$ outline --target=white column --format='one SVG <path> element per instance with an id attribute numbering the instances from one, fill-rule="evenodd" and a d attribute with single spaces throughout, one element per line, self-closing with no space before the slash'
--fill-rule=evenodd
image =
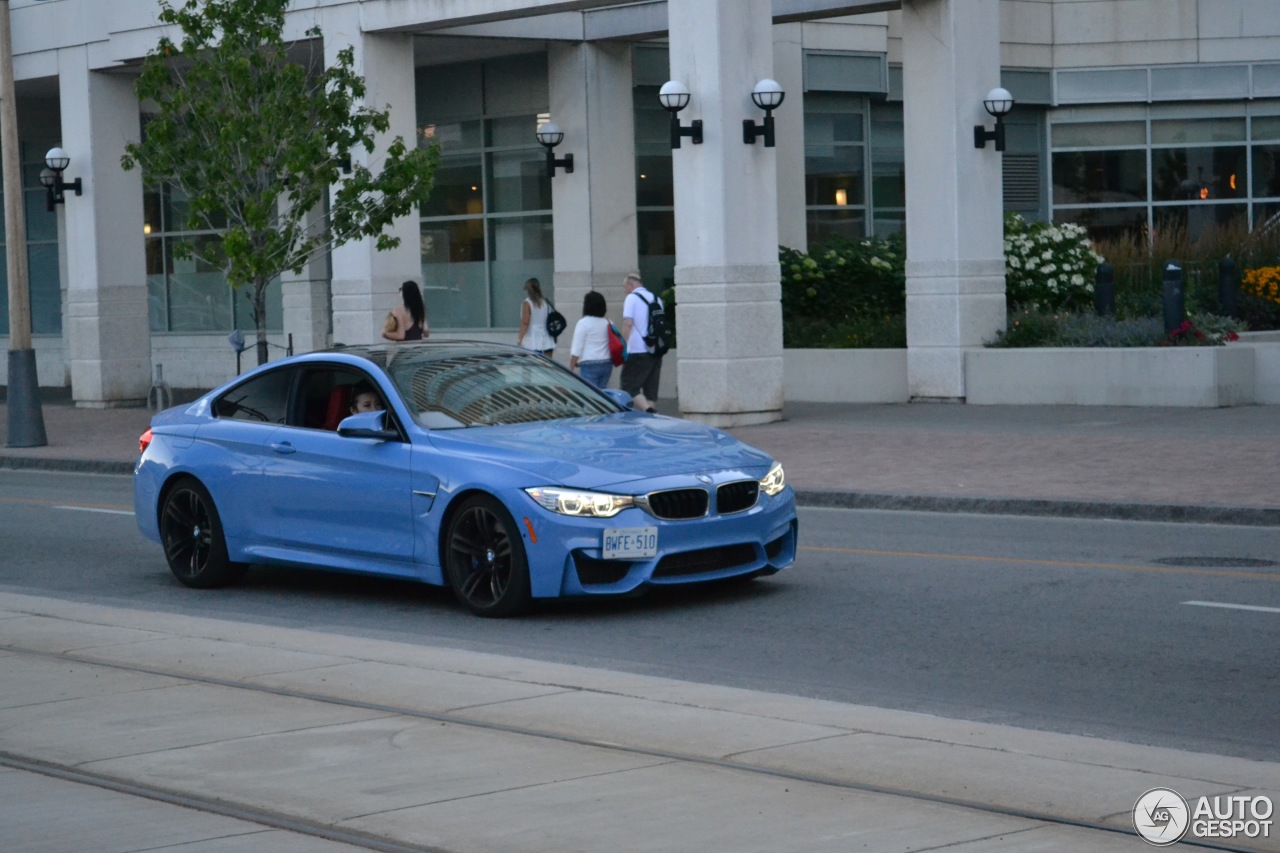
<path id="1" fill-rule="evenodd" d="M 306 265 L 299 276 L 287 271 L 281 274 L 283 311 L 283 323 L 286 340 L 292 339 L 295 354 L 325 349 L 330 345 L 329 327 L 331 312 L 331 303 L 326 259 L 322 256 L 314 259 Z M 324 212 L 317 209 L 307 212 L 306 221 L 309 227 L 317 225 Z"/>
<path id="2" fill-rule="evenodd" d="M 637 238 L 634 131 L 630 45 L 619 43 L 552 44 L 548 51 L 550 115 L 565 133 L 565 140 L 555 151 L 556 156 L 574 155 L 574 173 L 558 170 L 552 182 L 555 270 L 553 299 L 570 323 L 570 332 L 560 338 L 560 349 L 567 353 L 573 323 L 580 317 L 583 295 L 594 288 L 605 296 L 611 318 L 621 324 L 624 276 L 637 268 Z"/>
<path id="3" fill-rule="evenodd" d="M 704 144 L 694 146 L 687 138 L 673 156 L 677 263 L 675 268 L 679 357 L 677 372 L 680 411 L 686 417 L 722 427 L 779 420 L 783 401 L 783 374 L 775 151 L 758 139 L 754 145 L 743 144 L 743 120 L 761 121 L 764 113 L 752 103 L 750 93 L 758 80 L 773 76 L 772 7 L 770 0 L 669 0 L 670 74 L 691 92 L 691 103 L 680 115 L 681 121 L 703 120 Z"/>
<path id="4" fill-rule="evenodd" d="M 78 406 L 98 408 L 144 401 L 151 384 L 152 371 L 143 225 L 143 191 L 140 171 L 124 171 L 119 163 L 126 141 L 137 141 L 140 108 L 133 90 L 133 77 L 89 71 L 85 48 L 69 48 L 59 53 L 59 72 L 62 145 L 72 161 L 63 178 L 69 182 L 79 177 L 84 188 L 81 197 L 68 190 L 65 204 L 58 206 L 58 216 L 65 216 L 64 248 L 68 358 L 73 399 Z"/>
<path id="5" fill-rule="evenodd" d="M 397 248 L 384 252 L 377 251 L 374 239 L 367 238 L 347 243 L 331 252 L 332 278 L 333 341 L 349 345 L 379 342 L 385 314 L 400 301 L 399 288 L 406 279 L 421 283 L 421 242 L 419 220 L 416 212 L 397 221 L 389 231 L 402 240 Z M 379 110 L 389 108 L 390 125 L 385 143 L 400 135 L 410 147 L 416 140 L 415 84 L 412 35 L 408 34 L 369 34 L 361 32 L 358 4 L 321 9 L 325 64 L 334 65 L 338 52 L 348 46 L 354 46 L 354 71 L 364 78 L 367 88 L 365 104 Z M 358 148 L 352 155 L 357 162 L 365 162 L 375 173 L 379 172 L 383 148 L 380 144 L 371 155 Z"/>
<path id="6" fill-rule="evenodd" d="M 774 112 L 778 142 L 774 151 L 777 167 L 777 216 L 779 245 L 807 252 L 807 225 L 805 187 L 804 82 L 802 24 L 791 23 L 773 26 L 774 78 L 786 93 L 783 108 Z"/>
<path id="7" fill-rule="evenodd" d="M 1005 324 L 1001 156 L 990 143 L 983 149 L 974 148 L 973 126 L 993 123 L 981 104 L 986 93 L 1000 82 L 1000 0 L 904 0 L 902 13 L 906 184 L 908 386 L 912 399 L 960 400 L 965 397 L 964 348 L 980 346 Z"/>

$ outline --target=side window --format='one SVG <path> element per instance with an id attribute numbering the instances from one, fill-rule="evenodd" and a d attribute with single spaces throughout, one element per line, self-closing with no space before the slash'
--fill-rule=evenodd
<path id="1" fill-rule="evenodd" d="M 381 393 L 366 375 L 349 367 L 310 367 L 304 372 L 300 397 L 300 404 L 292 424 L 306 428 L 336 431 L 340 421 L 352 413 L 362 401 L 360 397 L 364 395 L 371 398 L 364 403 L 382 409 L 387 407 Z"/>
<path id="2" fill-rule="evenodd" d="M 224 418 L 276 424 L 285 424 L 288 410 L 289 398 L 295 371 L 290 369 L 272 371 L 236 386 L 220 397 L 215 404 L 215 412 L 219 418 Z"/>

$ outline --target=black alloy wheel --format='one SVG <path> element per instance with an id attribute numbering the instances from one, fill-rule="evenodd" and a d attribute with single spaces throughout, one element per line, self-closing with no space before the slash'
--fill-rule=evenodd
<path id="1" fill-rule="evenodd" d="M 514 520 L 500 502 L 486 495 L 477 495 L 464 500 L 452 517 L 448 526 L 443 550 L 448 581 L 458 599 L 474 614 L 489 617 L 505 617 L 524 612 L 531 604 L 530 582 L 525 549 Z"/>
<path id="2" fill-rule="evenodd" d="M 160 513 L 160 531 L 166 558 L 173 574 L 186 586 L 202 589 L 220 587 L 239 579 L 247 567 L 229 560 L 221 523 L 215 504 L 205 487 L 194 479 L 184 479 L 175 484 L 166 494 Z"/>

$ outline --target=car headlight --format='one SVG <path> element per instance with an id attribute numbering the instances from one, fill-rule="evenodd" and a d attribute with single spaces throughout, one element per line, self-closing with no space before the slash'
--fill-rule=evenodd
<path id="1" fill-rule="evenodd" d="M 761 491 L 770 496 L 776 495 L 783 490 L 786 484 L 784 470 L 780 463 L 775 463 L 767 475 L 759 481 L 759 486 Z"/>
<path id="2" fill-rule="evenodd" d="M 547 487 L 533 487 L 524 490 L 540 505 L 551 511 L 571 516 L 584 517 L 609 518 L 634 505 L 633 497 L 603 493 L 578 491 Z"/>

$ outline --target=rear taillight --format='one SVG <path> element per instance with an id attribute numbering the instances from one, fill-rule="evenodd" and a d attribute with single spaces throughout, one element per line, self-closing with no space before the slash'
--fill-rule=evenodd
<path id="1" fill-rule="evenodd" d="M 139 438 L 139 454 L 145 452 L 152 440 L 153 436 L 152 430 L 149 427 Z"/>

